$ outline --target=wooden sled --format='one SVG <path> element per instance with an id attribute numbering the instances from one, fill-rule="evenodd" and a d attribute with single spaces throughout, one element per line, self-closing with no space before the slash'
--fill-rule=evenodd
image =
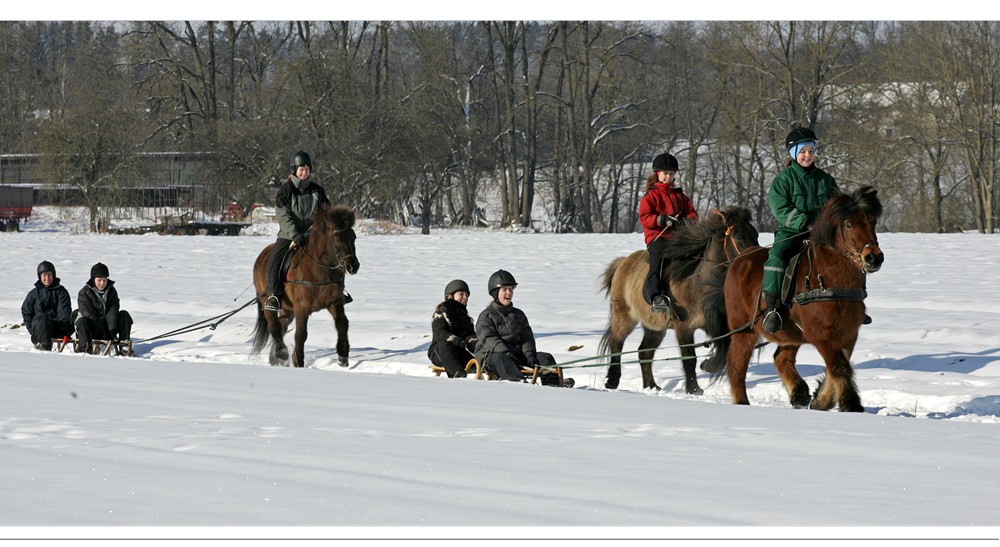
<path id="1" fill-rule="evenodd" d="M 468 361 L 465 368 L 468 376 L 472 376 L 472 371 L 475 370 L 475 379 L 482 380 L 485 374 L 487 380 L 496 380 L 496 375 L 490 370 L 483 370 L 476 359 L 473 358 Z M 538 366 L 534 367 L 525 367 L 521 369 L 521 372 L 526 378 L 530 376 L 532 384 L 536 384 L 544 374 L 543 367 Z M 558 376 L 558 386 L 563 387 L 573 387 L 565 384 L 561 368 L 555 368 L 555 372 Z M 437 377 L 446 372 L 446 368 L 432 364 L 429 367 Z"/>
<path id="2" fill-rule="evenodd" d="M 472 376 L 474 371 L 476 380 L 483 380 L 483 371 L 476 359 L 472 358 L 466 363 L 465 369 L 468 376 Z M 446 368 L 432 364 L 429 367 L 436 377 L 441 375 L 441 374 L 446 372 Z"/>
<path id="3" fill-rule="evenodd" d="M 89 353 L 95 355 L 112 355 L 112 350 L 114 355 L 130 357 L 134 355 L 132 345 L 132 341 L 130 340 L 92 340 Z M 77 339 L 52 338 L 52 349 L 60 353 L 68 347 L 72 346 L 74 352 L 79 352 L 80 345 L 80 341 Z"/>

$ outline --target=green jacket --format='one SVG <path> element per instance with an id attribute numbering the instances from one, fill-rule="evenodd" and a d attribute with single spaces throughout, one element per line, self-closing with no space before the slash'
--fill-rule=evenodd
<path id="1" fill-rule="evenodd" d="M 794 161 L 773 180 L 769 193 L 769 206 L 781 228 L 785 228 L 799 232 L 804 230 L 814 222 L 819 212 L 825 204 L 831 191 L 840 189 L 833 177 L 818 167 L 806 170 Z"/>

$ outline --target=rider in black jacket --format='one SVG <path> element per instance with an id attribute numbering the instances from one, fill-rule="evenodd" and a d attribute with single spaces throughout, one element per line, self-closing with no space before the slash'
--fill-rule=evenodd
<path id="1" fill-rule="evenodd" d="M 67 290 L 61 285 L 54 266 L 50 261 L 43 261 L 37 267 L 38 280 L 23 302 L 21 310 L 25 328 L 31 333 L 31 340 L 36 349 L 50 350 L 52 346 L 51 339 L 71 336 L 73 331 L 71 320 L 71 299 Z"/>
<path id="2" fill-rule="evenodd" d="M 93 352 L 92 340 L 129 340 L 133 322 L 129 312 L 120 310 L 120 300 L 113 280 L 108 279 L 109 273 L 108 267 L 99 262 L 91 268 L 90 279 L 78 293 L 78 316 L 75 321 L 78 342 L 77 351 Z"/>

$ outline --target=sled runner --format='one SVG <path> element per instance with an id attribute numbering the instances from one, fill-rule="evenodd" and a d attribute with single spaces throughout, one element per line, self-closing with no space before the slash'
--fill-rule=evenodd
<path id="1" fill-rule="evenodd" d="M 132 340 L 92 340 L 89 353 L 95 355 L 111 355 L 112 353 L 117 356 L 125 356 L 130 357 L 134 355 L 132 345 Z M 52 338 L 52 349 L 60 353 L 68 347 L 72 346 L 74 352 L 82 352 L 81 348 L 81 344 L 78 339 L 60 338 Z"/>
<path id="2" fill-rule="evenodd" d="M 497 379 L 495 375 L 491 370 L 485 370 L 481 367 L 476 359 L 470 359 L 466 365 L 466 373 L 471 376 L 474 369 L 476 379 L 481 380 L 485 377 L 489 380 Z M 532 385 L 537 383 L 542 377 L 546 375 L 541 366 L 535 367 L 525 367 L 521 369 L 521 373 L 526 377 L 530 377 Z M 554 375 L 557 375 L 558 379 L 557 385 L 563 387 L 572 387 L 575 383 L 573 379 L 564 379 L 561 368 L 556 368 Z M 429 367 L 435 376 L 439 376 L 447 370 L 443 367 L 431 364 Z"/>

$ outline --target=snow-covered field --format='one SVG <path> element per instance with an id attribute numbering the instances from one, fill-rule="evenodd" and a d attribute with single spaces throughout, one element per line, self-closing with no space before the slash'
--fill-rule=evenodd
<path id="1" fill-rule="evenodd" d="M 627 538 L 955 538 L 995 540 L 1000 536 L 1000 292 L 1000 236 L 977 235 L 882 234 L 885 267 L 868 279 L 870 326 L 863 327 L 853 361 L 866 414 L 792 410 L 765 348 L 747 377 L 752 407 L 730 405 L 727 385 L 700 377 L 705 396 L 686 396 L 678 361 L 658 361 L 654 372 L 663 392 L 643 391 L 637 366 L 625 367 L 620 391 L 603 390 L 604 367 L 566 369 L 577 382 L 574 389 L 434 377 L 427 367 L 430 315 L 449 279 L 463 278 L 473 287 L 469 308 L 474 318 L 487 303 L 486 280 L 498 267 L 510 270 L 520 282 L 513 301 L 529 315 L 540 347 L 563 362 L 594 355 L 607 320 L 607 302 L 598 291 L 598 277 L 611 259 L 642 247 L 642 235 L 565 235 L 436 230 L 431 236 L 358 234 L 360 272 L 348 279 L 351 367 L 337 367 L 334 328 L 328 314 L 311 317 L 305 370 L 268 367 L 265 356 L 248 355 L 254 312 L 250 307 L 217 327 L 136 345 L 133 359 L 33 351 L 18 311 L 41 260 L 51 260 L 74 298 L 95 261 L 107 263 L 124 305 L 136 320 L 134 339 L 145 339 L 231 311 L 251 299 L 251 262 L 273 236 L 110 236 L 75 234 L 55 212 L 40 207 L 23 234 L 0 234 L 4 279 L 0 307 L 0 537 L 242 537 Z M 812 386 L 824 370 L 818 354 L 808 346 L 800 352 L 800 371 Z M 637 331 L 624 348 L 634 350 L 641 336 Z"/>

